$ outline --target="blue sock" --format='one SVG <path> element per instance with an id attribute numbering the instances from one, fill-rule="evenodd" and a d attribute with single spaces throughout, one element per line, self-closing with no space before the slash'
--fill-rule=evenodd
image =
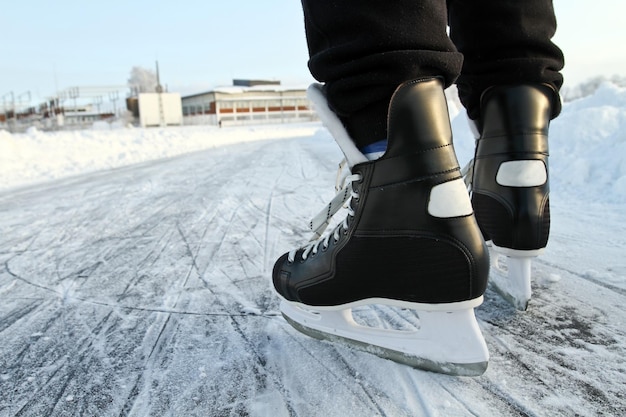
<path id="1" fill-rule="evenodd" d="M 385 139 L 373 143 L 366 146 L 360 149 L 360 150 L 369 160 L 373 160 L 377 159 L 385 153 L 387 146 L 387 140 Z"/>

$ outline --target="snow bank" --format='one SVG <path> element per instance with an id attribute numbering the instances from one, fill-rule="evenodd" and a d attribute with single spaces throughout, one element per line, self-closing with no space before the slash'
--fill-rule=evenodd
<path id="1" fill-rule="evenodd" d="M 272 126 L 266 125 L 258 126 L 220 128 L 209 126 L 172 127 L 164 128 L 110 128 L 99 123 L 89 130 L 75 131 L 43 132 L 33 127 L 23 134 L 11 134 L 4 130 L 0 130 L 0 190 L 32 184 L 89 172 L 119 167 L 231 144 L 253 141 L 307 136 L 311 136 L 320 126 L 315 123 Z"/>
<path id="2" fill-rule="evenodd" d="M 32 129 L 23 134 L 13 134 L 0 130 L 0 190 L 36 183 L 92 171 L 117 167 L 245 141 L 311 136 L 320 127 L 315 122 L 307 124 L 220 128 L 209 126 L 172 127 L 162 129 L 138 129 L 128 128 L 104 129 L 101 124 L 87 131 L 45 132 Z M 562 115 L 552 122 L 550 143 L 552 188 L 578 194 L 581 199 L 591 199 L 617 203 L 626 201 L 626 89 L 606 82 L 593 95 L 564 104 Z M 454 107 L 452 114 L 456 148 L 462 165 L 472 157 L 474 140 L 467 123 L 465 112 Z"/>
<path id="3" fill-rule="evenodd" d="M 570 191 L 579 193 L 582 198 L 591 198 L 611 202 L 626 202 L 626 89 L 606 82 L 591 96 L 566 104 L 561 115 L 553 122 L 551 132 L 551 151 L 552 177 L 555 183 L 566 188 Z"/>
<path id="4" fill-rule="evenodd" d="M 551 123 L 550 134 L 550 170 L 552 190 L 577 195 L 582 200 L 599 200 L 612 203 L 626 202 L 626 89 L 607 82 L 599 87 L 593 95 L 564 104 L 560 116 Z M 455 147 L 462 165 L 472 158 L 474 149 L 474 140 L 469 128 L 464 111 L 452 121 L 455 138 Z"/>

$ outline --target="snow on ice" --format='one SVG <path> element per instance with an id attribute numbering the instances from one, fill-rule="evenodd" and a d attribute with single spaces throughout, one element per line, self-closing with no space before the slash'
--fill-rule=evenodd
<path id="1" fill-rule="evenodd" d="M 122 416 L 515 416 L 626 415 L 626 311 L 626 209 L 626 89 L 606 83 L 592 95 L 564 105 L 561 116 L 552 123 L 550 144 L 553 227 L 549 247 L 533 266 L 533 295 L 528 312 L 517 312 L 490 289 L 476 314 L 492 355 L 488 371 L 479 378 L 457 378 L 423 372 L 298 334 L 279 316 L 278 301 L 270 289 L 269 276 L 274 258 L 309 239 L 305 224 L 332 196 L 336 165 L 342 155 L 320 123 L 219 128 L 204 126 L 140 129 L 99 124 L 85 131 L 9 133 L 0 129 L 0 416 L 56 416 L 79 415 Z M 357 320 L 373 325 L 415 328 L 420 320 L 411 312 L 381 306 L 356 311 Z M 463 111 L 452 109 L 455 144 L 462 165 L 472 157 L 473 140 Z"/>

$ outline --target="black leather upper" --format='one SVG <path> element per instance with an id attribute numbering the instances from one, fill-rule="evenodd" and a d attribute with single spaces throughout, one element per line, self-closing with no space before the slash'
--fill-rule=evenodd
<path id="1" fill-rule="evenodd" d="M 274 268 L 274 284 L 278 292 L 286 299 L 312 305 L 338 305 L 365 298 L 382 297 L 415 302 L 440 303 L 469 300 L 483 295 L 486 286 L 489 267 L 488 254 L 473 214 L 450 218 L 436 218 L 427 213 L 431 189 L 437 185 L 460 178 L 460 172 L 452 144 L 452 137 L 443 87 L 439 78 L 413 81 L 400 86 L 392 99 L 389 112 L 389 134 L 387 151 L 379 160 L 356 165 L 352 171 L 361 175 L 362 179 L 353 186 L 360 197 L 351 201 L 355 216 L 349 220 L 350 228 L 342 231 L 341 239 L 337 242 L 330 239 L 332 245 L 303 261 L 299 250 L 295 262 L 289 263 L 286 255 L 279 259 Z"/>
<path id="2" fill-rule="evenodd" d="M 487 91 L 482 97 L 482 117 L 478 124 L 481 135 L 477 144 L 472 185 L 472 201 L 481 229 L 487 240 L 492 240 L 497 246 L 520 250 L 535 250 L 545 247 L 548 239 L 550 222 L 549 201 L 549 181 L 537 186 L 527 187 L 515 187 L 499 185 L 496 180 L 498 170 L 503 162 L 524 160 L 541 161 L 548 173 L 548 135 L 549 123 L 553 114 L 555 91 L 547 85 L 496 86 Z"/>

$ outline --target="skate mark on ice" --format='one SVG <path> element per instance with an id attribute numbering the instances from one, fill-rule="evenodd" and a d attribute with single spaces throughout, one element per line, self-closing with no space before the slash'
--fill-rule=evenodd
<path id="1" fill-rule="evenodd" d="M 149 353 L 147 357 L 144 361 L 143 372 L 139 372 L 134 384 L 121 409 L 119 416 L 122 417 L 128 416 L 134 408 L 140 395 L 145 391 L 139 388 L 145 379 L 152 380 L 150 373 L 154 367 L 154 363 L 158 354 L 163 348 L 165 343 L 164 338 L 171 336 L 171 332 L 166 332 L 169 322 L 170 324 L 171 315 L 166 315 L 165 319 L 159 330 L 158 335 L 152 345 Z"/>
<path id="2" fill-rule="evenodd" d="M 542 265 L 554 269 L 564 272 L 593 283 L 597 285 L 612 291 L 623 296 L 626 296 L 626 289 L 622 288 L 616 286 L 600 280 L 589 275 L 588 273 L 571 270 L 570 268 L 564 267 L 542 259 L 538 259 L 537 262 Z"/>
<path id="3" fill-rule="evenodd" d="M 360 377 L 354 366 L 353 366 L 348 362 L 343 354 L 338 351 L 337 347 L 335 347 L 335 351 L 339 358 L 341 363 L 345 368 L 352 379 L 358 383 L 358 386 L 369 401 L 376 410 L 380 416 L 388 416 L 382 408 L 380 404 L 376 401 L 375 396 L 384 398 L 385 396 L 381 391 L 373 389 L 375 387 L 367 387 L 364 383 L 364 379 Z M 358 356 L 359 353 L 352 351 L 353 355 L 355 352 Z M 351 350 L 349 347 L 347 350 Z"/>
<path id="4" fill-rule="evenodd" d="M 40 362 L 48 364 L 52 359 L 54 366 L 54 370 L 39 387 L 35 389 L 16 413 L 15 416 L 27 415 L 50 415 L 66 404 L 67 400 L 62 400 L 70 384 L 76 383 L 90 366 L 91 358 L 89 354 L 93 349 L 93 342 L 103 329 L 103 324 L 109 320 L 111 313 L 109 313 L 94 327 L 91 333 L 87 334 L 75 343 L 65 344 L 61 347 L 53 345 L 53 349 L 47 350 L 43 357 L 39 358 Z M 26 379 L 26 375 L 18 375 L 26 370 L 17 367 L 18 373 L 17 378 Z M 58 319 L 59 314 L 49 320 L 49 325 Z M 81 403 L 90 400 L 87 398 L 80 398 Z M 42 326 L 47 329 L 48 325 Z M 64 414 L 63 410 L 58 413 Z M 64 349 L 69 348 L 69 352 Z M 66 338 L 72 335 L 68 334 Z M 59 385 L 58 381 L 62 381 Z"/>
<path id="5" fill-rule="evenodd" d="M 134 408 L 139 398 L 146 390 L 140 390 L 139 387 L 143 384 L 144 380 L 152 380 L 151 374 L 155 362 L 161 351 L 168 342 L 165 340 L 174 337 L 176 329 L 167 329 L 172 321 L 172 313 L 158 313 L 165 315 L 165 319 L 152 346 L 147 358 L 144 362 L 144 368 L 148 371 L 140 372 L 121 410 L 120 417 L 129 415 Z M 179 288 L 173 302 L 172 309 L 176 309 L 180 300 L 182 290 L 186 287 L 192 272 L 194 270 L 199 274 L 196 257 L 198 252 L 194 254 L 190 246 L 186 236 L 182 230 L 180 225 L 177 221 L 176 227 L 185 247 L 188 256 L 191 260 L 191 263 L 186 274 L 182 278 L 177 286 Z M 145 395 L 149 395 L 149 389 Z M 206 228 L 203 237 L 206 233 Z"/>
<path id="6" fill-rule="evenodd" d="M 23 344 L 15 354 L 15 360 L 13 361 L 13 365 L 8 366 L 7 369 L 10 370 L 14 369 L 21 373 L 20 365 L 27 354 L 31 349 L 31 344 Z M 62 313 L 57 310 L 56 315 L 47 321 L 40 329 L 46 330 L 49 324 L 55 322 Z M 48 301 L 47 301 L 38 305 L 35 311 L 44 310 L 48 308 L 56 302 L 54 301 Z M 32 316 L 28 315 L 23 318 L 28 322 L 26 323 L 22 323 L 22 326 L 26 328 L 32 320 Z M 38 331 L 32 334 L 46 334 Z"/>
<path id="7" fill-rule="evenodd" d="M 0 255 L 12 255 L 7 261 L 7 262 L 11 260 L 11 258 L 21 255 L 30 251 L 33 245 L 43 232 L 44 231 L 40 230 L 32 235 L 22 237 L 15 241 L 9 240 L 6 242 L 8 247 L 7 251 L 0 251 Z M 23 242 L 27 242 L 25 247 L 21 249 L 14 249 Z M 22 227 L 21 223 L 18 227 Z"/>
<path id="8" fill-rule="evenodd" d="M 137 271 L 142 270 L 149 266 L 154 266 L 163 255 L 166 249 L 168 244 L 171 240 L 174 232 L 171 232 L 166 235 L 163 235 L 147 253 L 144 258 L 137 263 Z M 135 272 L 117 298 L 117 303 L 123 308 L 122 302 L 131 289 L 140 283 L 141 280 L 147 278 L 146 274 L 140 274 Z M 150 260 L 153 255 L 154 259 Z M 105 305 L 108 303 L 103 303 L 101 304 Z M 163 243 L 160 242 L 164 239 Z"/>
<path id="9" fill-rule="evenodd" d="M 480 412 L 474 411 L 472 406 L 471 408 L 471 404 L 461 398 L 456 391 L 456 388 L 450 388 L 438 378 L 437 381 L 438 385 L 445 391 L 465 410 L 471 415 L 477 417 L 481 417 Z M 510 405 L 506 402 L 507 407 Z"/>
<path id="10" fill-rule="evenodd" d="M 524 313 L 510 312 L 493 307 L 490 297 L 479 311 L 482 320 L 490 326 L 486 328 L 485 334 L 492 349 L 492 362 L 487 376 L 490 381 L 494 375 L 505 375 L 514 374 L 527 383 L 517 389 L 514 385 L 507 389 L 513 392 L 526 392 L 525 397 L 517 400 L 519 407 L 528 402 L 528 398 L 534 398 L 537 407 L 543 405 L 543 410 L 556 409 L 546 398 L 561 398 L 565 391 L 571 398 L 566 404 L 558 408 L 559 412 L 590 414 L 602 412 L 612 415 L 620 415 L 619 405 L 626 377 L 624 370 L 625 341 L 624 330 L 611 325 L 611 309 L 604 311 L 594 306 L 594 300 L 575 300 L 564 288 L 553 293 L 543 291 L 535 296 L 533 307 Z M 506 390 L 497 383 L 493 382 L 494 394 Z M 568 388 L 564 391 L 558 389 L 564 385 Z M 533 407 L 528 403 L 525 409 Z"/>
<path id="11" fill-rule="evenodd" d="M 290 416 L 297 415 L 293 405 L 290 400 L 288 393 L 281 380 L 273 373 L 267 371 L 267 360 L 262 356 L 257 347 L 250 339 L 248 335 L 242 330 L 240 325 L 235 317 L 231 317 L 231 321 L 236 332 L 248 348 L 254 355 L 256 362 L 253 367 L 253 370 L 255 377 L 261 379 L 265 382 L 271 382 L 274 387 L 281 393 Z"/>
<path id="12" fill-rule="evenodd" d="M 269 243 L 270 239 L 270 229 L 273 203 L 275 187 L 276 187 L 276 181 L 273 186 L 268 199 L 267 208 L 265 214 L 265 236 L 263 248 L 264 257 L 263 258 L 263 267 L 262 272 L 266 272 L 272 268 L 269 265 L 269 260 L 270 247 Z M 282 172 L 280 175 L 282 176 Z"/>
<path id="13" fill-rule="evenodd" d="M 123 293 L 118 296 L 118 302 L 114 303 L 109 303 L 78 296 L 75 294 L 71 295 L 71 301 L 73 301 L 115 309 L 171 314 L 181 315 L 204 316 L 242 317 L 251 316 L 265 317 L 269 318 L 279 316 L 279 313 L 271 314 L 256 314 L 253 312 L 242 313 L 220 312 L 198 312 L 192 311 L 162 308 L 155 308 L 132 306 L 128 306 L 120 304 L 125 294 L 131 287 L 132 282 L 130 280 Z M 7 265 L 7 272 L 14 278 L 34 287 L 38 288 L 56 295 L 56 297 L 67 301 L 68 297 L 67 293 L 51 288 L 34 283 L 12 272 Z M 15 322 L 12 322 L 3 327 L 4 320 L 0 324 L 0 333 Z M 22 315 L 18 319 L 35 310 L 38 306 L 34 304 L 34 308 L 27 311 Z M 187 284 L 189 273 L 185 278 L 183 285 Z M 209 285 L 206 289 L 215 294 Z M 8 318 L 12 317 L 12 315 L 5 317 Z M 180 293 L 179 294 L 176 303 L 177 304 Z"/>
<path id="14" fill-rule="evenodd" d="M 280 328 L 283 332 L 290 340 L 298 345 L 301 350 L 310 360 L 324 370 L 323 374 L 326 379 L 330 375 L 336 382 L 340 384 L 351 393 L 364 401 L 372 404 L 373 408 L 377 411 L 378 415 L 385 416 L 387 415 L 365 386 L 355 370 L 338 350 L 345 349 L 351 353 L 361 353 L 352 351 L 344 346 L 339 347 L 330 343 L 325 342 L 304 337 L 301 333 L 297 332 L 283 320 L 280 320 Z M 347 371 L 350 378 L 340 375 L 336 370 L 330 367 L 321 359 L 319 354 L 313 351 L 317 345 L 325 350 L 325 354 L 330 354 L 334 360 L 329 362 L 335 365 L 340 365 L 344 371 Z M 358 383 L 358 388 L 354 385 L 354 381 Z M 382 395 L 383 399 L 386 396 Z"/>
<path id="15" fill-rule="evenodd" d="M 501 388 L 498 384 L 493 382 L 489 380 L 481 380 L 477 383 L 487 391 L 491 393 L 498 398 L 500 398 L 503 402 L 514 410 L 519 415 L 525 417 L 540 417 L 541 415 L 534 412 L 527 407 L 518 399 L 513 396 L 505 390 Z"/>
<path id="16" fill-rule="evenodd" d="M 181 291 L 177 291 L 172 307 L 175 310 L 180 300 L 181 292 L 186 287 L 193 270 L 198 270 L 196 259 L 196 255 L 192 251 L 185 235 L 182 231 L 179 223 L 177 223 L 176 227 L 186 247 L 187 253 L 191 260 L 191 264 L 187 272 L 181 280 L 182 282 L 177 286 Z M 152 359 L 163 347 L 164 341 L 166 334 L 166 330 L 172 318 L 172 314 L 168 312 L 169 313 L 164 313 L 166 317 L 164 322 L 154 343 L 146 361 L 147 364 L 151 364 Z M 135 385 L 137 388 L 139 380 L 144 376 L 145 372 L 142 372 Z M 169 333 L 173 333 L 172 329 Z"/>
<path id="17" fill-rule="evenodd" d="M 192 250 L 186 235 L 182 230 L 179 222 L 177 222 L 176 227 L 181 238 L 185 246 L 187 254 L 191 260 L 191 265 L 189 270 L 185 277 L 182 287 L 183 288 L 185 287 L 191 274 L 191 270 L 195 270 L 200 277 L 202 274 L 199 267 L 197 262 L 197 258 L 198 250 L 194 253 Z M 204 240 L 208 229 L 208 225 L 204 230 L 201 240 Z"/>
<path id="18" fill-rule="evenodd" d="M 310 157 L 311 155 L 309 150 L 306 154 L 307 158 L 305 164 L 304 156 L 306 155 L 301 151 L 305 148 L 301 146 L 297 146 L 298 149 L 293 149 L 296 148 L 295 143 L 292 143 L 291 150 L 292 159 L 294 154 L 297 158 L 296 167 L 299 167 L 299 172 L 300 178 L 305 183 L 313 179 L 316 179 L 319 175 L 319 170 L 315 166 L 313 162 Z M 307 175 L 306 169 L 312 169 L 313 173 Z"/>
<path id="19" fill-rule="evenodd" d="M 5 268 L 6 272 L 14 278 L 28 285 L 42 290 L 46 292 L 52 293 L 60 297 L 62 296 L 62 293 L 52 288 L 31 281 L 17 274 L 12 271 L 9 265 L 10 260 L 5 262 Z"/>
<path id="20" fill-rule="evenodd" d="M 39 308 L 41 304 L 42 299 L 38 299 L 33 302 L 29 304 L 26 304 L 13 310 L 8 314 L 0 318 L 0 334 L 24 318 L 28 318 L 30 314 Z M 4 299 L 0 296 L 0 303 Z"/>

